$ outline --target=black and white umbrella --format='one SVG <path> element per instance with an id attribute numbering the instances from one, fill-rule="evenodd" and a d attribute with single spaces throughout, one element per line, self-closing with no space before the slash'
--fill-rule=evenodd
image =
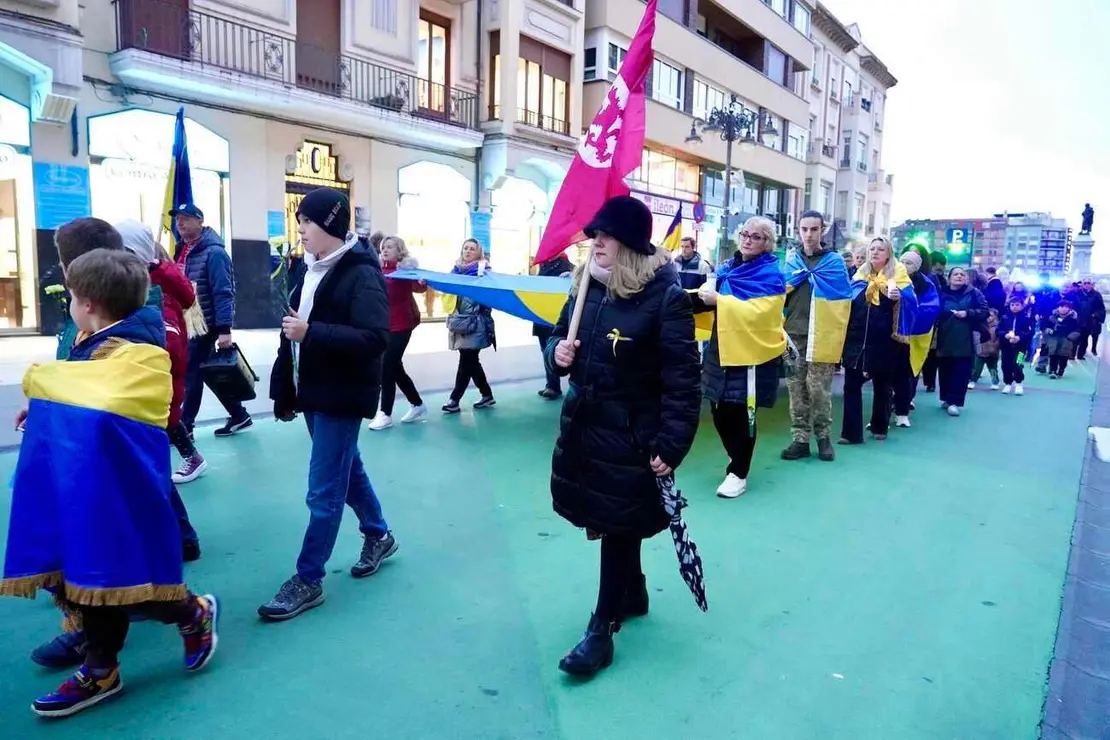
<path id="1" fill-rule="evenodd" d="M 681 515 L 682 510 L 688 505 L 686 501 L 676 489 L 674 474 L 657 478 L 663 505 L 670 518 L 669 526 L 674 542 L 680 573 L 692 593 L 699 608 L 704 612 L 708 611 L 702 561 L 696 545 L 690 538 L 687 526 Z"/>

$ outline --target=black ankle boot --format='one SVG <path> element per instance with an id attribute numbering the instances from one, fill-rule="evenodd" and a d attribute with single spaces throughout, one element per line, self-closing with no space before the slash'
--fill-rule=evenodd
<path id="1" fill-rule="evenodd" d="M 560 662 L 559 667 L 564 672 L 578 676 L 591 676 L 612 663 L 614 655 L 614 645 L 612 637 L 620 628 L 619 622 L 605 622 L 592 614 L 587 630 L 582 639 Z"/>
<path id="2" fill-rule="evenodd" d="M 646 580 L 642 573 L 625 594 L 624 600 L 622 606 L 622 617 L 626 619 L 645 616 L 649 611 L 649 597 L 646 585 Z"/>

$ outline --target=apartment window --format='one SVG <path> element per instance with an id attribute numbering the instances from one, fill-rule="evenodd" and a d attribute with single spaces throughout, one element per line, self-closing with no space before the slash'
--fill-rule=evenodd
<path id="1" fill-rule="evenodd" d="M 397 32 L 397 11 L 398 3 L 394 0 L 372 0 L 371 4 L 370 17 L 371 26 L 376 30 L 395 36 Z"/>
<path id="2" fill-rule="evenodd" d="M 795 28 L 808 38 L 810 34 L 810 11 L 804 7 L 795 2 L 793 5 L 793 15 L 792 22 Z"/>
<path id="3" fill-rule="evenodd" d="M 852 132 L 849 130 L 843 133 L 843 141 L 844 149 L 842 153 L 841 164 L 844 168 L 850 166 L 851 162 L 851 156 L 853 139 Z"/>
<path id="4" fill-rule="evenodd" d="M 447 88 L 450 77 L 450 21 L 442 17 L 421 9 L 418 32 L 417 78 L 418 96 L 420 108 L 442 113 L 446 110 Z"/>
<path id="5" fill-rule="evenodd" d="M 864 208 L 865 197 L 857 192 L 854 196 L 853 213 L 853 222 L 856 229 L 860 229 L 862 227 Z"/>
<path id="6" fill-rule="evenodd" d="M 788 86 L 787 75 L 788 64 L 787 63 L 787 56 L 780 50 L 769 43 L 765 44 L 765 64 L 764 69 L 766 76 L 775 82 L 781 85 Z"/>
<path id="7" fill-rule="evenodd" d="M 666 63 L 657 60 L 653 62 L 652 76 L 652 98 L 670 107 L 682 110 L 683 98 L 682 74 L 680 70 Z"/>
<path id="8" fill-rule="evenodd" d="M 624 59 L 628 51 L 613 43 L 608 44 L 607 67 L 607 77 L 611 80 L 615 77 L 619 70 L 620 65 Z"/>
<path id="9" fill-rule="evenodd" d="M 569 94 L 570 60 L 569 55 L 521 35 L 516 74 L 517 90 L 517 103 L 516 120 L 526 125 L 563 134 L 570 135 L 569 118 Z M 493 118 L 501 117 L 500 105 L 501 61 L 499 46 L 499 31 L 491 35 L 491 50 L 494 54 L 493 65 Z"/>
<path id="10" fill-rule="evenodd" d="M 838 191 L 836 194 L 836 209 L 834 215 L 835 218 L 846 218 L 848 205 L 848 191 Z"/>
<path id="11" fill-rule="evenodd" d="M 787 0 L 764 0 L 775 12 L 784 18 L 787 18 Z"/>
<path id="12" fill-rule="evenodd" d="M 805 182 L 803 204 L 803 210 L 810 210 L 812 207 L 812 190 L 813 182 L 812 178 L 807 178 Z"/>
<path id="13" fill-rule="evenodd" d="M 694 80 L 694 93 L 692 114 L 697 118 L 707 121 L 711 112 L 715 109 L 724 109 L 728 104 L 728 95 L 723 91 L 701 80 Z"/>
<path id="14" fill-rule="evenodd" d="M 833 183 L 826 181 L 822 181 L 820 185 L 819 210 L 826 216 L 832 215 L 832 193 Z"/>
<path id="15" fill-rule="evenodd" d="M 596 66 L 597 48 L 589 48 L 584 50 L 584 81 L 591 81 L 596 79 Z"/>

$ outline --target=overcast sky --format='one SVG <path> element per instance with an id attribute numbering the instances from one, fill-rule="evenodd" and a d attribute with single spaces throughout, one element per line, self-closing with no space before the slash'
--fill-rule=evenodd
<path id="1" fill-rule="evenodd" d="M 899 81 L 888 97 L 882 167 L 896 176 L 892 214 L 894 224 L 910 218 L 977 218 L 1003 211 L 1051 211 L 1078 231 L 1083 204 L 1090 201 L 1095 209 L 1095 269 L 1110 271 L 1110 0 L 827 0 L 827 6 L 844 24 L 858 23 L 864 43 L 884 62 Z"/>

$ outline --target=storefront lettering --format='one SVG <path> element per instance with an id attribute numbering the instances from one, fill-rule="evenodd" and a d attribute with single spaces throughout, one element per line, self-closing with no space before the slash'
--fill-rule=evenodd
<path id="1" fill-rule="evenodd" d="M 288 175 L 288 180 L 312 183 L 326 183 L 334 185 L 340 182 L 338 176 L 338 158 L 333 153 L 330 145 L 309 141 L 305 141 L 296 154 L 296 166 L 293 172 Z M 338 187 L 346 187 L 341 183 Z"/>
<path id="2" fill-rule="evenodd" d="M 652 213 L 662 215 L 673 217 L 684 204 L 681 200 L 659 196 L 639 191 L 631 191 L 631 196 L 646 204 Z M 684 214 L 690 214 L 690 203 L 685 203 Z"/>

